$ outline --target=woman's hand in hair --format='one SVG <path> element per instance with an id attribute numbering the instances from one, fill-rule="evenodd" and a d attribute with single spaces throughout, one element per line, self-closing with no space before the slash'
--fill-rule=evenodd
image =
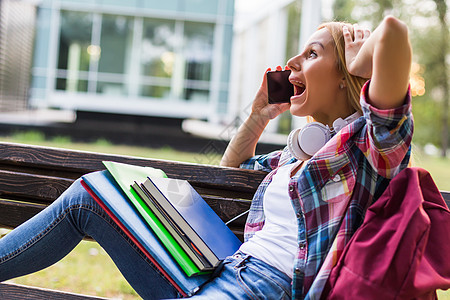
<path id="1" fill-rule="evenodd" d="M 345 54 L 346 66 L 349 73 L 355 76 L 366 78 L 370 78 L 372 74 L 372 61 L 371 56 L 364 60 L 362 59 L 357 59 L 359 53 L 363 45 L 367 40 L 371 34 L 368 29 L 363 29 L 357 24 L 353 24 L 353 37 L 349 28 L 346 26 L 343 27 L 343 33 L 345 45 Z"/>
<path id="2" fill-rule="evenodd" d="M 349 33 L 343 32 L 346 45 L 346 52 L 348 48 L 348 62 L 346 62 L 348 70 L 351 74 L 367 78 L 371 78 L 371 82 L 368 93 L 371 104 L 380 109 L 388 109 L 398 107 L 403 104 L 408 87 L 412 55 L 412 51 L 408 35 L 408 28 L 403 22 L 392 16 L 387 16 L 371 34 L 367 36 L 365 31 L 363 34 L 360 29 L 354 26 L 356 37 L 352 39 Z"/>

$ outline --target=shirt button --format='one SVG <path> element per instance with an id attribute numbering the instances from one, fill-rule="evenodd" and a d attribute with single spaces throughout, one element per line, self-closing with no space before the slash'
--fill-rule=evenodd
<path id="1" fill-rule="evenodd" d="M 307 245 L 303 242 L 300 242 L 299 245 L 300 250 L 304 250 L 306 246 Z"/>
<path id="2" fill-rule="evenodd" d="M 300 268 L 295 268 L 295 273 L 298 274 L 301 272 Z"/>
<path id="3" fill-rule="evenodd" d="M 289 186 L 289 190 L 290 192 L 294 191 L 294 186 L 292 185 Z"/>
<path id="4" fill-rule="evenodd" d="M 336 174 L 338 175 L 336 175 L 331 179 L 335 182 L 339 182 L 341 179 L 340 175 Z"/>

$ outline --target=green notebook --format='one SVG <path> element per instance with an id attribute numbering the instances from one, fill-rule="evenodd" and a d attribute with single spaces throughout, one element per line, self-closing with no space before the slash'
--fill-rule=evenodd
<path id="1" fill-rule="evenodd" d="M 103 161 L 103 163 L 121 188 L 141 215 L 145 221 L 155 233 L 162 243 L 171 254 L 174 259 L 188 276 L 198 275 L 202 273 L 186 253 L 149 208 L 131 187 L 134 181 L 144 181 L 148 176 L 155 177 L 167 177 L 165 173 L 161 170 L 149 167 L 144 167 L 108 161 Z"/>

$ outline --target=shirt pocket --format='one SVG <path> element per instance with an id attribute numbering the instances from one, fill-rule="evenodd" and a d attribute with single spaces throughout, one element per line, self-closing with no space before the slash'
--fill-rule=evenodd
<path id="1" fill-rule="evenodd" d="M 356 173 L 351 166 L 351 164 L 347 164 L 333 174 L 331 174 L 329 179 L 323 186 L 320 191 L 323 201 L 330 203 L 336 203 L 349 198 L 352 194 L 356 179 Z"/>

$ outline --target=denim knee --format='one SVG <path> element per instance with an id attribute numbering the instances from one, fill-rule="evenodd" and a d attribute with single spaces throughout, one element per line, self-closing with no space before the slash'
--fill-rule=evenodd
<path id="1" fill-rule="evenodd" d="M 54 202 L 54 204 L 62 205 L 64 208 L 75 207 L 89 207 L 100 208 L 99 206 L 91 196 L 86 190 L 81 183 L 81 178 L 79 178 L 73 182 Z"/>

